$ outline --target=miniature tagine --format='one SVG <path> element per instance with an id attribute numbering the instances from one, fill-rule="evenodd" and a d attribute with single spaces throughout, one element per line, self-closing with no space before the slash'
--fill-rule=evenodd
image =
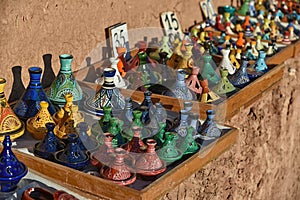
<path id="1" fill-rule="evenodd" d="M 3 141 L 3 149 L 1 153 L 0 154 L 0 161 L 1 159 L 0 166 L 0 191 L 3 192 L 10 192 L 16 189 L 19 182 L 27 173 L 28 169 L 23 163 L 18 160 L 14 154 L 11 149 L 12 143 L 9 135 L 6 135 L 4 140 Z"/>
<path id="2" fill-rule="evenodd" d="M 101 145 L 98 150 L 92 153 L 90 157 L 90 161 L 92 165 L 100 168 L 101 167 L 105 165 L 107 166 L 110 165 L 113 160 L 114 156 L 114 149 L 112 145 L 113 135 L 109 133 L 104 133 L 104 144 Z"/>
<path id="3" fill-rule="evenodd" d="M 64 149 L 65 145 L 65 144 L 58 139 L 55 135 L 53 131 L 54 131 L 55 124 L 50 122 L 48 123 L 46 123 L 47 133 L 43 140 L 42 141 L 35 144 L 33 150 L 35 155 L 42 158 L 52 161 L 54 161 L 54 153 L 63 149 Z"/>
<path id="4" fill-rule="evenodd" d="M 177 78 L 175 84 L 172 86 L 171 91 L 166 91 L 164 95 L 171 96 L 181 99 L 186 100 L 194 100 L 196 95 L 190 91 L 186 84 L 185 80 L 186 72 L 184 69 L 178 69 L 177 72 Z"/>
<path id="5" fill-rule="evenodd" d="M 66 102 L 64 106 L 60 108 L 58 112 L 53 115 L 54 120 L 57 125 L 54 130 L 55 134 L 60 138 L 66 137 L 68 135 L 67 134 L 76 132 L 75 128 L 78 123 L 83 122 L 84 122 L 84 117 L 82 112 L 78 111 L 78 106 L 73 104 L 73 98 L 72 94 L 69 94 L 65 95 Z M 88 132 L 90 136 L 90 129 Z"/>
<path id="6" fill-rule="evenodd" d="M 4 88 L 6 84 L 6 80 L 4 78 L 0 78 L 0 109 L 0 134 L 0 138 L 1 142 L 4 138 L 4 135 L 10 135 L 10 136 L 12 140 L 17 138 L 23 135 L 24 134 L 25 126 L 23 122 L 18 119 L 18 118 L 10 107 L 6 99 L 4 92 Z"/>
<path id="7" fill-rule="evenodd" d="M 22 96 L 16 104 L 13 109 L 17 116 L 21 119 L 25 121 L 29 118 L 34 117 L 38 112 L 40 107 L 40 103 L 41 101 L 45 101 L 49 104 L 48 108 L 47 108 L 51 115 L 55 113 L 55 111 L 54 107 L 48 98 L 44 90 L 40 81 L 42 72 L 42 69 L 39 67 L 31 67 L 28 69 L 30 77 L 30 81 L 28 86 Z"/>
<path id="8" fill-rule="evenodd" d="M 82 98 L 82 90 L 78 83 L 73 75 L 71 67 L 73 56 L 69 54 L 63 54 L 59 56 L 61 66 L 58 74 L 51 86 L 47 92 L 47 94 L 49 98 L 55 105 L 62 106 L 66 103 L 65 96 L 67 94 L 72 94 L 74 98 L 74 102 L 79 102 Z"/>
<path id="9" fill-rule="evenodd" d="M 165 135 L 165 141 L 162 148 L 158 150 L 158 156 L 168 164 L 170 164 L 181 158 L 183 154 L 182 153 L 176 146 L 176 142 L 175 137 L 174 139 L 176 133 L 170 132 L 166 132 Z"/>
<path id="10" fill-rule="evenodd" d="M 85 152 L 81 150 L 78 144 L 79 140 L 79 138 L 77 134 L 73 133 L 69 134 L 68 133 L 68 138 L 65 140 L 67 141 L 65 149 L 62 150 L 55 153 L 54 160 L 59 163 L 61 164 L 75 169 L 82 170 L 89 164 L 89 155 Z"/>
<path id="11" fill-rule="evenodd" d="M 236 91 L 236 89 L 228 79 L 227 76 L 228 78 L 228 71 L 226 69 L 222 69 L 220 70 L 221 72 L 221 79 L 217 85 L 212 88 L 212 90 L 216 92 L 219 95 L 230 95 L 232 93 Z"/>
<path id="12" fill-rule="evenodd" d="M 205 121 L 202 125 L 200 130 L 198 132 L 200 133 L 196 135 L 195 138 L 200 138 L 200 144 L 204 143 L 202 142 L 208 140 L 213 140 L 220 137 L 222 133 L 221 132 L 221 131 L 217 126 L 216 122 L 214 120 L 215 115 L 215 111 L 213 110 L 207 110 L 206 113 L 207 117 Z"/>
<path id="13" fill-rule="evenodd" d="M 147 139 L 147 148 L 146 153 L 139 157 L 136 161 L 135 165 L 137 173 L 138 173 L 145 176 L 154 176 L 163 173 L 166 169 L 166 162 L 159 158 L 155 151 L 155 145 L 157 144 L 155 140 L 153 139 Z"/>
<path id="14" fill-rule="evenodd" d="M 115 87 L 114 78 L 116 70 L 112 68 L 105 68 L 104 71 L 104 83 L 96 93 L 94 97 L 87 97 L 86 101 L 84 103 L 85 109 L 90 113 L 97 115 L 103 115 L 103 108 L 107 106 L 112 107 L 112 112 L 121 112 L 124 108 L 125 104 L 125 100 L 119 89 Z"/>
<path id="15" fill-rule="evenodd" d="M 128 185 L 133 183 L 136 179 L 136 174 L 131 172 L 126 164 L 125 165 L 124 159 L 127 155 L 127 153 L 124 149 L 120 148 L 118 148 L 115 150 L 115 154 L 116 156 L 114 162 L 109 166 L 103 166 L 100 171 L 101 176 L 105 179 L 109 180 L 119 185 Z"/>
<path id="16" fill-rule="evenodd" d="M 26 127 L 27 131 L 31 133 L 35 139 L 40 140 L 42 140 L 45 136 L 47 132 L 46 123 L 54 123 L 54 121 L 51 115 L 48 110 L 48 106 L 49 106 L 48 102 L 44 101 L 41 101 L 40 104 L 40 109 L 37 114 L 33 117 L 28 119 L 26 123 Z"/>

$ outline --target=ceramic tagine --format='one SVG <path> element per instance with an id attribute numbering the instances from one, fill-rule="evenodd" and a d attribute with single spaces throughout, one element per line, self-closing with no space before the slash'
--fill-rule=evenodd
<path id="1" fill-rule="evenodd" d="M 79 140 L 79 138 L 77 134 L 73 133 L 69 134 L 66 140 L 67 141 L 65 149 L 62 150 L 55 153 L 54 158 L 55 162 L 57 162 L 61 164 L 78 170 L 82 170 L 86 168 L 86 167 L 89 163 L 89 155 L 85 152 L 81 150 L 78 144 Z"/>
<path id="2" fill-rule="evenodd" d="M 137 159 L 135 164 L 135 168 L 137 172 L 138 173 L 145 176 L 154 176 L 163 173 L 166 169 L 166 162 L 161 159 L 160 159 L 156 153 L 155 149 L 156 141 L 153 139 L 147 139 L 147 148 L 146 153 L 141 156 Z"/>
<path id="3" fill-rule="evenodd" d="M 78 83 L 73 75 L 71 67 L 73 56 L 69 54 L 63 54 L 59 56 L 61 66 L 58 74 L 51 86 L 47 91 L 47 95 L 49 98 L 55 105 L 62 106 L 66 103 L 65 96 L 67 94 L 72 94 L 74 98 L 74 102 L 79 102 L 82 98 L 82 90 Z"/>
<path id="4" fill-rule="evenodd" d="M 119 88 L 126 89 L 128 84 L 127 85 L 125 81 L 122 77 L 118 68 L 118 63 L 119 61 L 120 63 L 119 58 L 117 58 L 111 57 L 109 60 L 111 64 L 110 68 L 112 68 L 116 70 L 115 72 L 116 72 L 114 76 L 114 83 L 117 88 Z M 103 85 L 104 81 L 104 77 L 102 77 L 98 82 L 96 79 L 96 83 L 102 85 Z"/>
<path id="5" fill-rule="evenodd" d="M 43 140 L 42 141 L 35 144 L 33 149 L 34 153 L 34 155 L 45 159 L 47 160 L 54 161 L 54 153 L 63 149 L 64 149 L 65 145 L 65 144 L 56 137 L 53 131 L 54 131 L 55 124 L 50 122 L 48 123 L 46 123 L 47 133 Z"/>
<path id="6" fill-rule="evenodd" d="M 219 95 L 228 95 L 235 91 L 236 91 L 236 89 L 228 79 L 227 76 L 228 78 L 228 71 L 226 69 L 222 69 L 220 70 L 221 72 L 221 79 L 217 85 L 212 88 L 212 90 L 216 92 Z"/>
<path id="7" fill-rule="evenodd" d="M 0 78 L 0 138 L 1 142 L 3 140 L 5 135 L 10 135 L 11 139 L 14 139 L 19 137 L 23 135 L 24 134 L 25 126 L 23 122 L 18 119 L 18 118 L 10 107 L 10 106 L 7 101 L 4 92 L 4 88 L 6 84 L 6 80 L 4 78 Z"/>
<path id="8" fill-rule="evenodd" d="M 121 146 L 124 149 L 128 152 L 137 153 L 141 153 L 145 152 L 145 151 L 147 147 L 143 142 L 141 138 L 141 132 L 142 130 L 140 126 L 133 126 L 132 130 L 133 132 L 133 136 L 131 140 L 128 143 Z"/>
<path id="9" fill-rule="evenodd" d="M 28 171 L 27 167 L 21 162 L 18 160 L 14 154 L 11 149 L 12 143 L 9 135 L 5 135 L 5 137 L 3 141 L 3 149 L 1 153 L 0 154 L 0 158 L 1 162 L 0 163 L 0 191 L 3 192 L 10 192 L 16 189 L 19 182 L 27 173 Z"/>
<path id="10" fill-rule="evenodd" d="M 210 141 L 215 140 L 215 139 L 220 137 L 222 133 L 221 134 L 221 130 L 217 127 L 215 120 L 214 122 L 215 112 L 214 110 L 208 110 L 206 111 L 207 117 L 205 121 L 202 125 L 200 130 L 198 132 L 200 133 L 195 136 L 196 140 L 199 140 L 199 143 L 202 144 L 206 141 Z"/>
<path id="11" fill-rule="evenodd" d="M 209 89 L 209 84 L 207 79 L 202 79 L 204 80 L 200 80 L 201 87 L 203 88 L 203 89 L 200 100 L 201 102 L 206 103 L 214 102 L 220 99 L 220 96 L 218 95 L 214 92 Z"/>
<path id="12" fill-rule="evenodd" d="M 85 109 L 90 113 L 97 115 L 103 115 L 103 108 L 107 106 L 112 107 L 112 112 L 114 113 L 115 112 L 120 113 L 124 108 L 125 104 L 125 100 L 119 89 L 115 86 L 114 82 L 114 78 L 116 70 L 112 68 L 105 68 L 104 71 L 104 83 L 96 93 L 94 97 L 87 97 L 86 101 L 84 103 Z"/>
<path id="13" fill-rule="evenodd" d="M 247 73 L 248 73 L 250 79 L 255 79 L 261 76 L 268 71 L 268 67 L 265 62 L 266 52 L 262 51 L 259 51 L 259 56 L 256 62 L 247 69 Z"/>
<path id="14" fill-rule="evenodd" d="M 121 148 L 117 148 L 115 151 L 115 159 L 111 165 L 109 166 L 103 166 L 100 171 L 101 177 L 103 177 L 103 178 L 111 181 L 119 185 L 128 185 L 133 183 L 136 179 L 136 174 L 131 172 L 129 169 L 129 168 L 124 161 L 125 157 L 127 156 L 127 152 L 123 149 Z"/>
<path id="15" fill-rule="evenodd" d="M 212 56 L 208 54 L 204 54 L 206 55 L 203 55 L 204 63 L 204 67 L 201 73 L 201 74 L 205 80 L 206 78 L 210 84 L 210 85 L 214 85 L 218 83 L 220 79 L 220 76 L 216 73 L 214 69 L 211 65 Z"/>
<path id="16" fill-rule="evenodd" d="M 247 57 L 242 55 L 241 66 L 237 71 L 235 74 L 230 77 L 229 78 L 230 82 L 236 87 L 242 88 L 243 87 L 247 85 L 250 81 L 247 71 L 248 62 L 249 62 Z"/>
<path id="17" fill-rule="evenodd" d="M 27 119 L 35 116 L 38 112 L 40 108 L 40 103 L 41 101 L 45 101 L 49 104 L 48 109 L 51 115 L 55 113 L 55 110 L 52 104 L 49 100 L 44 90 L 40 81 L 42 72 L 42 69 L 39 67 L 31 67 L 28 69 L 30 77 L 30 81 L 28 86 L 22 96 L 16 104 L 13 109 L 16 114 L 19 118 L 23 120 L 27 120 Z"/>
<path id="18" fill-rule="evenodd" d="M 158 156 L 168 164 L 170 164 L 178 160 L 182 157 L 183 154 L 182 153 L 176 146 L 176 142 L 175 137 L 174 139 L 176 133 L 170 132 L 166 132 L 165 135 L 165 141 L 162 147 L 162 148 L 157 151 Z"/>
<path id="19" fill-rule="evenodd" d="M 92 153 L 90 157 L 90 161 L 92 165 L 97 167 L 99 168 L 105 165 L 108 166 L 112 163 L 114 156 L 114 149 L 112 145 L 112 140 L 114 136 L 112 134 L 108 133 L 104 133 L 104 144 L 101 145 L 98 150 Z"/>
<path id="20" fill-rule="evenodd" d="M 167 91 L 164 95 L 171 96 L 181 99 L 186 100 L 193 100 L 196 98 L 194 94 L 189 90 L 185 82 L 185 79 L 186 73 L 184 69 L 178 69 L 177 72 L 177 78 L 175 84 L 172 86 L 171 91 Z"/>
<path id="21" fill-rule="evenodd" d="M 220 65 L 219 65 L 221 69 L 226 69 L 230 75 L 234 74 L 236 70 L 235 65 L 234 67 L 229 58 L 230 49 L 222 49 L 221 51 L 223 56 L 222 61 L 221 59 Z"/>
<path id="22" fill-rule="evenodd" d="M 78 110 L 78 106 L 73 104 L 73 98 L 72 94 L 66 94 L 65 96 L 65 100 L 66 102 L 64 106 L 60 108 L 58 112 L 53 115 L 54 120 L 57 125 L 54 130 L 55 135 L 59 137 L 59 138 L 63 138 L 67 136 L 68 134 L 76 132 L 75 128 L 77 124 L 84 121 L 83 113 L 79 112 Z M 90 130 L 89 133 L 90 135 Z"/>
<path id="23" fill-rule="evenodd" d="M 28 119 L 26 123 L 26 127 L 28 132 L 32 134 L 35 139 L 40 140 L 44 138 L 47 132 L 46 123 L 54 123 L 54 121 L 51 115 L 48 110 L 48 106 L 49 106 L 48 102 L 44 101 L 41 101 L 40 104 L 40 109 L 37 114 L 33 117 Z"/>
<path id="24" fill-rule="evenodd" d="M 201 69 L 197 67 L 193 67 L 192 72 L 192 73 L 186 80 L 186 84 L 189 89 L 197 94 L 199 94 L 199 96 L 202 92 L 202 88 L 199 80 L 198 79 L 198 75 L 200 70 Z"/>

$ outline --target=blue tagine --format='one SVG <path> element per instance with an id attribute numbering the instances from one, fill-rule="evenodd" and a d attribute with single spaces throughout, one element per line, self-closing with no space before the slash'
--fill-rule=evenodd
<path id="1" fill-rule="evenodd" d="M 27 173 L 28 169 L 22 162 L 18 161 L 18 160 L 14 154 L 11 149 L 12 143 L 9 135 L 6 135 L 4 140 L 3 143 L 3 149 L 1 153 L 0 154 L 0 191 L 3 192 L 10 192 L 16 189 L 19 182 Z"/>
<path id="2" fill-rule="evenodd" d="M 49 103 L 48 110 L 49 112 L 52 116 L 55 112 L 55 111 L 54 107 L 48 98 L 44 90 L 43 89 L 40 79 L 41 79 L 42 69 L 39 67 L 30 67 L 29 70 L 30 80 L 29 84 L 27 88 L 20 99 L 13 108 L 14 111 L 19 118 L 23 120 L 27 120 L 27 119 L 35 116 L 39 110 L 40 108 L 40 103 L 41 101 L 45 101 Z"/>

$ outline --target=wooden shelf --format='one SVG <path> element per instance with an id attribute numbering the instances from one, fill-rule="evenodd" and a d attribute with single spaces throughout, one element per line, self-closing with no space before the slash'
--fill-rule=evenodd
<path id="1" fill-rule="evenodd" d="M 161 176 L 142 189 L 137 189 L 126 186 L 120 186 L 109 181 L 101 178 L 54 163 L 43 159 L 14 150 L 15 154 L 20 161 L 24 163 L 30 168 L 42 174 L 52 180 L 56 180 L 69 188 L 72 188 L 79 193 L 84 196 L 91 199 L 97 199 L 101 197 L 113 199 L 138 199 L 143 200 L 150 199 L 154 199 L 161 196 L 171 189 L 175 187 L 212 160 L 219 156 L 236 142 L 238 137 L 238 130 L 235 128 L 227 126 L 227 132 L 216 141 L 210 144 L 193 155 L 180 161 L 178 165 L 172 166 Z"/>
<path id="2" fill-rule="evenodd" d="M 261 97 L 263 93 L 275 87 L 283 77 L 284 68 L 284 64 L 280 64 L 272 68 L 265 74 L 231 96 L 219 103 L 215 104 L 204 103 L 197 101 L 193 101 L 193 106 L 192 111 L 198 113 L 201 119 L 206 119 L 206 110 L 210 109 L 214 109 L 216 112 L 216 120 L 223 122 L 228 120 L 234 116 L 241 109 L 246 107 Z M 162 95 L 152 94 L 152 102 L 160 102 L 166 107 L 171 110 L 178 112 L 183 108 L 184 100 Z M 126 89 L 122 89 L 121 91 L 123 95 L 127 97 L 131 97 L 135 101 L 141 103 L 144 98 L 143 92 L 139 91 L 135 91 Z M 96 91 L 100 86 L 90 82 L 79 80 L 82 87 L 92 89 Z M 74 74 L 78 77 L 84 78 L 87 74 L 88 68 L 86 68 Z M 84 76 L 81 75 L 84 74 Z"/>

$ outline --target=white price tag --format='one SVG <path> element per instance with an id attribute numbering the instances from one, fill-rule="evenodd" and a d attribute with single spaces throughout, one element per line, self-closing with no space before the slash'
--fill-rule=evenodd
<path id="1" fill-rule="evenodd" d="M 214 24 L 215 24 L 217 13 L 214 8 L 214 6 L 211 0 L 203 0 L 200 2 L 200 6 L 203 12 L 205 17 L 210 19 L 213 25 Z"/>
<path id="2" fill-rule="evenodd" d="M 120 23 L 113 26 L 109 27 L 110 47 L 111 45 L 112 55 L 113 57 L 117 57 L 118 55 L 116 47 L 126 47 L 128 53 L 130 51 L 129 46 L 128 32 L 126 23 Z"/>
<path id="3" fill-rule="evenodd" d="M 178 35 L 182 40 L 183 34 L 182 30 L 178 19 L 175 12 L 170 11 L 168 12 L 163 12 L 161 15 L 161 19 L 165 32 L 166 35 L 170 37 L 175 37 L 173 36 Z"/>

